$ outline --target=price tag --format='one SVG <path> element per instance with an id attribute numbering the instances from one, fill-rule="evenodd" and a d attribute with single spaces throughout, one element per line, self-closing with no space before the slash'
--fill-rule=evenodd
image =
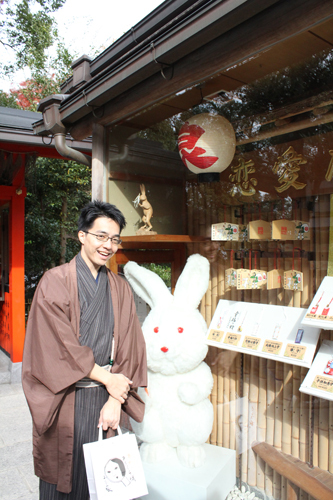
<path id="1" fill-rule="evenodd" d="M 246 336 L 244 339 L 242 346 L 242 347 L 253 350 L 257 350 L 261 339 L 256 337 Z"/>
<path id="2" fill-rule="evenodd" d="M 224 343 L 230 345 L 237 346 L 241 337 L 241 335 L 240 334 L 232 333 L 228 332 L 224 340 Z"/>
<path id="3" fill-rule="evenodd" d="M 280 353 L 283 343 L 282 342 L 274 341 L 266 339 L 264 343 L 264 345 L 262 351 L 265 352 L 272 354 L 277 355 Z"/>
<path id="4" fill-rule="evenodd" d="M 311 386 L 311 387 L 322 390 L 328 392 L 333 392 L 333 378 L 331 378 L 324 376 L 320 375 L 316 375 L 316 376 Z"/>
<path id="5" fill-rule="evenodd" d="M 208 340 L 217 341 L 215 342 L 219 342 L 221 341 L 224 334 L 224 332 L 223 331 L 215 330 L 211 329 L 207 338 Z"/>
<path id="6" fill-rule="evenodd" d="M 303 360 L 306 350 L 306 346 L 300 346 L 293 344 L 287 344 L 284 354 L 285 357 L 289 357 L 294 359 Z"/>

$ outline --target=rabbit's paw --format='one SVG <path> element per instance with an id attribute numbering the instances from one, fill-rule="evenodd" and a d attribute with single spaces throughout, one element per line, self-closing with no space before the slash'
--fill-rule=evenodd
<path id="1" fill-rule="evenodd" d="M 200 393 L 197 386 L 191 382 L 181 383 L 178 389 L 178 394 L 181 401 L 187 404 L 192 405 L 197 403 L 202 399 Z"/>
<path id="2" fill-rule="evenodd" d="M 204 463 L 206 455 L 203 446 L 186 446 L 182 445 L 177 447 L 177 452 L 178 458 L 180 462 L 183 466 L 193 468 L 202 466 Z"/>
<path id="3" fill-rule="evenodd" d="M 153 463 L 159 462 L 167 458 L 175 455 L 175 449 L 163 442 L 159 442 L 157 443 L 142 443 L 140 449 L 141 458 L 144 462 Z"/>

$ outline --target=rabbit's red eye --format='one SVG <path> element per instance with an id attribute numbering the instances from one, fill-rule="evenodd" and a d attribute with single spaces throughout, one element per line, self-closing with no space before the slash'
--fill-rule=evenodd
<path id="1" fill-rule="evenodd" d="M 155 333 L 158 333 L 159 332 L 159 328 L 157 327 L 155 327 L 154 330 Z"/>
<path id="2" fill-rule="evenodd" d="M 178 327 L 178 331 L 179 333 L 183 333 L 184 329 L 182 327 Z"/>

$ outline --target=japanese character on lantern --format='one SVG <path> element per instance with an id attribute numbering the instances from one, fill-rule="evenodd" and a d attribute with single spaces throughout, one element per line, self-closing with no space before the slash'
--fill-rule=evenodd
<path id="1" fill-rule="evenodd" d="M 255 172 L 254 162 L 251 159 L 245 162 L 243 158 L 240 157 L 238 166 L 230 166 L 233 173 L 229 175 L 229 180 L 235 184 L 230 195 L 235 196 L 238 191 L 245 196 L 251 196 L 255 195 L 256 191 L 255 187 L 257 184 L 257 179 L 253 177 L 254 178 L 249 179 L 249 175 Z"/>
<path id="2" fill-rule="evenodd" d="M 329 153 L 331 157 L 330 161 L 325 177 L 325 178 L 329 183 L 332 179 L 333 175 L 333 150 L 329 150 Z"/>
<path id="3" fill-rule="evenodd" d="M 219 180 L 219 173 L 225 170 L 230 164 L 234 156 L 236 144 L 235 133 L 231 124 L 227 119 L 220 115 L 216 115 L 207 113 L 202 113 L 189 118 L 180 129 L 178 139 L 179 152 L 182 160 L 186 167 L 192 172 L 201 176 L 199 179 L 204 179 L 203 174 L 215 174 L 216 180 Z"/>
<path id="4" fill-rule="evenodd" d="M 300 171 L 300 165 L 308 163 L 307 161 L 302 155 L 297 153 L 291 145 L 283 154 L 282 156 L 279 156 L 277 161 L 273 167 L 273 173 L 278 174 L 279 178 L 278 181 L 281 187 L 275 187 L 276 191 L 280 193 L 286 190 L 290 187 L 294 187 L 297 191 L 298 190 L 305 188 L 306 184 L 298 182 L 297 180 L 299 176 L 298 172 Z"/>

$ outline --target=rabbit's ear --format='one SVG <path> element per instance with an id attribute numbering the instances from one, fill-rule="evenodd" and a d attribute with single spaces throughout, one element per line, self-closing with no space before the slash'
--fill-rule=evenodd
<path id="1" fill-rule="evenodd" d="M 177 282 L 174 293 L 175 304 L 193 308 L 197 308 L 203 296 L 207 290 L 209 283 L 209 263 L 206 258 L 198 254 L 195 254 L 189 257 L 183 271 Z"/>
<path id="2" fill-rule="evenodd" d="M 173 300 L 172 296 L 162 279 L 155 273 L 145 268 L 138 265 L 137 263 L 130 261 L 124 267 L 124 273 L 126 278 L 136 293 L 138 295 L 152 308 L 162 304 L 167 304 Z"/>

